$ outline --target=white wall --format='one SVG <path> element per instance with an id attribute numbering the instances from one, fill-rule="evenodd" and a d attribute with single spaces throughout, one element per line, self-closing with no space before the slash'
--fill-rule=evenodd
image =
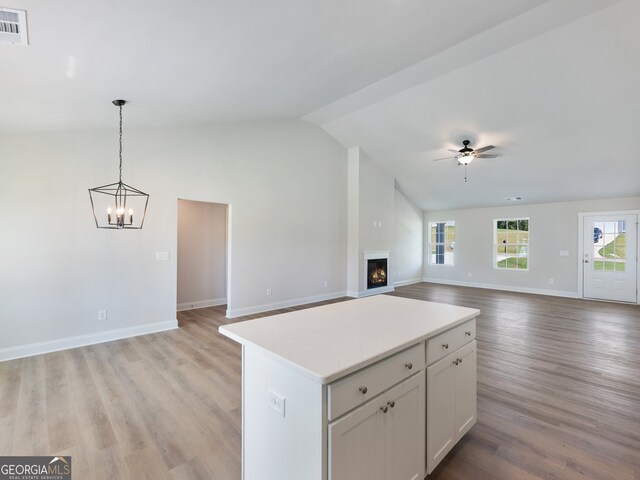
<path id="1" fill-rule="evenodd" d="M 356 297 L 359 295 L 360 281 L 360 263 L 359 259 L 361 254 L 359 242 L 360 220 L 360 149 L 357 147 L 353 147 L 348 150 L 348 243 L 347 250 L 348 254 L 347 277 L 347 291 L 349 296 Z"/>
<path id="2" fill-rule="evenodd" d="M 221 305 L 226 303 L 226 261 L 227 205 L 205 202 L 198 202 L 180 199 L 178 203 L 177 279 L 177 295 L 178 311 L 215 305 Z"/>
<path id="3" fill-rule="evenodd" d="M 423 212 L 416 206 L 400 191 L 396 187 L 395 192 L 395 238 L 393 252 L 393 269 L 395 276 L 395 285 L 400 285 L 418 282 L 422 280 L 423 272 Z"/>
<path id="4" fill-rule="evenodd" d="M 424 280 L 456 284 L 465 284 L 543 293 L 566 296 L 578 296 L 578 212 L 632 210 L 640 208 L 640 197 L 622 198 L 556 203 L 442 211 L 428 211 L 424 213 L 425 242 L 429 237 L 427 230 L 429 222 L 451 220 L 456 221 L 455 244 L 455 266 L 428 265 L 429 250 L 425 243 Z M 506 217 L 530 217 L 529 250 L 529 271 L 498 270 L 493 268 L 493 219 Z M 569 256 L 560 256 L 560 251 L 569 251 Z M 548 283 L 550 278 L 554 280 L 553 284 Z"/>
<path id="5" fill-rule="evenodd" d="M 393 247 L 395 229 L 394 228 L 394 214 L 395 186 L 394 177 L 385 169 L 362 150 L 360 150 L 360 163 L 359 176 L 360 180 L 359 201 L 359 239 L 361 251 L 391 251 Z M 377 222 L 375 227 L 373 222 Z"/>
<path id="6" fill-rule="evenodd" d="M 123 177 L 126 182 L 151 194 L 144 229 L 137 231 L 97 230 L 92 217 L 87 188 L 117 180 L 117 131 L 49 133 L 3 136 L 0 175 L 4 184 L 0 192 L 1 251 L 0 274 L 0 358 L 22 353 L 12 347 L 85 335 L 80 341 L 88 342 L 102 332 L 158 325 L 175 324 L 176 290 L 177 198 L 230 204 L 231 229 L 229 302 L 233 315 L 343 294 L 346 288 L 346 203 L 347 151 L 318 127 L 297 121 L 223 125 L 205 125 L 176 129 L 127 130 L 125 124 Z M 156 251 L 169 251 L 170 261 L 155 261 Z M 108 309 L 108 320 L 97 321 L 98 309 Z M 272 288 L 272 296 L 266 296 L 266 288 Z M 56 346 L 44 345 L 40 350 Z"/>
<path id="7" fill-rule="evenodd" d="M 348 209 L 349 215 L 348 254 L 348 295 L 353 296 L 359 296 L 366 292 L 366 282 L 364 270 L 364 252 L 382 251 L 391 252 L 394 245 L 394 177 L 358 147 L 349 149 L 348 156 Z M 393 258 L 390 257 L 390 285 L 393 285 Z"/>

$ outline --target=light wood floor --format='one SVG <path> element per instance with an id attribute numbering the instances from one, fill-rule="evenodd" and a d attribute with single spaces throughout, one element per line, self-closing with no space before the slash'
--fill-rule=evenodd
<path id="1" fill-rule="evenodd" d="M 478 320 L 478 422 L 428 479 L 451 480 L 491 480 L 549 479 L 640 480 L 640 307 L 556 298 L 422 283 L 397 289 L 396 295 L 480 308 L 482 313 Z M 179 313 L 180 329 L 56 353 L 0 363 L 0 455 L 73 455 L 74 479 L 240 479 L 240 347 L 217 333 L 217 327 L 228 322 L 221 306 Z"/>

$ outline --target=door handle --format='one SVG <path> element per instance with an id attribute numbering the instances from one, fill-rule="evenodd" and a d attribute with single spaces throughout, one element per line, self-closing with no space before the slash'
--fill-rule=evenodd
<path id="1" fill-rule="evenodd" d="M 588 258 L 587 260 L 586 258 L 584 261 L 585 264 L 588 264 L 589 262 Z"/>

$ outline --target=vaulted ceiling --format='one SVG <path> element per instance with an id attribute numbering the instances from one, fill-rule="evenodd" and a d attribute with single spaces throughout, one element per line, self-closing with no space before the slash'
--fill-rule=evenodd
<path id="1" fill-rule="evenodd" d="M 2 65 L 0 80 L 0 133 L 113 127 L 113 98 L 129 99 L 128 127 L 291 118 L 300 118 L 319 125 L 347 147 L 359 146 L 395 176 L 401 189 L 424 210 L 505 204 L 504 198 L 517 195 L 532 203 L 640 194 L 640 158 L 634 152 L 640 125 L 640 37 L 635 29 L 640 16 L 638 0 L 329 0 L 321 2 L 308 0 L 230 1 L 102 0 L 42 2 L 30 0 L 2 0 L 0 6 L 27 9 L 30 45 L 25 47 L 0 45 Z M 468 168 L 468 183 L 456 161 L 433 162 L 468 138 L 475 147 L 494 144 L 498 159 L 476 159 Z"/>

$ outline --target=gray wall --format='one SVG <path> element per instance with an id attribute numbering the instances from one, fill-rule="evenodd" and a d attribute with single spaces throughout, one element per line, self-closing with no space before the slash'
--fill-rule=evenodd
<path id="1" fill-rule="evenodd" d="M 348 150 L 348 216 L 349 220 L 348 233 L 348 295 L 357 297 L 366 291 L 366 283 L 364 271 L 364 252 L 379 251 L 390 252 L 390 285 L 393 284 L 394 261 L 392 251 L 394 247 L 395 223 L 395 186 L 393 176 L 359 148 L 355 147 Z"/>
<path id="2" fill-rule="evenodd" d="M 299 120 L 130 130 L 125 134 L 123 180 L 151 195 L 144 229 L 136 231 L 96 230 L 86 189 L 117 180 L 117 133 L 113 130 L 11 135 L 1 136 L 0 178 L 5 181 L 0 193 L 1 252 L 0 275 L 0 358 L 5 348 L 72 338 L 82 342 L 106 337 L 98 335 L 116 329 L 139 332 L 160 322 L 175 322 L 177 290 L 177 198 L 230 204 L 230 288 L 227 292 L 232 315 L 342 295 L 346 292 L 346 149 L 318 127 Z M 169 252 L 169 261 L 156 261 L 157 251 Z M 97 311 L 108 310 L 108 320 L 98 322 Z"/>
<path id="3" fill-rule="evenodd" d="M 417 207 L 400 191 L 396 188 L 395 193 L 395 238 L 393 252 L 393 271 L 395 275 L 395 284 L 400 285 L 422 281 L 423 267 L 423 212 Z"/>
<path id="4" fill-rule="evenodd" d="M 569 296 L 580 296 L 578 290 L 578 213 L 585 212 L 628 210 L 640 209 L 640 197 L 623 198 L 556 203 L 442 211 L 428 211 L 424 213 L 425 242 L 424 271 L 425 281 L 484 286 Z M 506 217 L 530 217 L 529 271 L 498 270 L 493 268 L 493 219 Z M 428 222 L 454 220 L 456 224 L 455 253 L 455 266 L 429 265 L 427 260 Z M 569 251 L 569 256 L 560 256 L 560 251 Z M 548 283 L 553 278 L 553 284 Z"/>

